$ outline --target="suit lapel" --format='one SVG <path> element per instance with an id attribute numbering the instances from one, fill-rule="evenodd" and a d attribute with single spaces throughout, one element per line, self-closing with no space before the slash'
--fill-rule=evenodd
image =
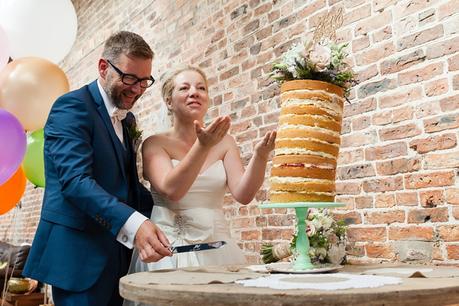
<path id="1" fill-rule="evenodd" d="M 89 90 L 93 98 L 95 103 L 97 106 L 97 110 L 110 136 L 113 146 L 115 150 L 118 162 L 125 181 L 127 181 L 126 171 L 124 163 L 123 154 L 123 150 L 121 142 L 116 134 L 112 123 L 105 106 L 96 81 L 93 81 L 89 86 Z"/>

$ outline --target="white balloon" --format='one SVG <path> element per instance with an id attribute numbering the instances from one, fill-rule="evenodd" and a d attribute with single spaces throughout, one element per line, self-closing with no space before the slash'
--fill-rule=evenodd
<path id="1" fill-rule="evenodd" d="M 45 58 L 55 63 L 59 63 L 69 52 L 75 40 L 77 32 L 77 18 L 75 10 L 70 0 L 0 0 L 0 23 L 7 34 L 11 51 L 11 55 L 12 59 L 21 57 L 32 56 Z"/>

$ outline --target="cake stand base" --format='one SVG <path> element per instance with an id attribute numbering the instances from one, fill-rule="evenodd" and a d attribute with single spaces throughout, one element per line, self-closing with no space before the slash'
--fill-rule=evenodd
<path id="1" fill-rule="evenodd" d="M 297 236 L 295 252 L 295 258 L 292 265 L 292 269 L 295 271 L 310 270 L 315 268 L 310 259 L 309 252 L 310 244 L 306 232 L 308 209 L 311 208 L 325 208 L 342 207 L 346 205 L 344 203 L 328 202 L 293 202 L 289 203 L 264 203 L 258 206 L 261 208 L 295 208 L 296 214 L 296 218 Z"/>

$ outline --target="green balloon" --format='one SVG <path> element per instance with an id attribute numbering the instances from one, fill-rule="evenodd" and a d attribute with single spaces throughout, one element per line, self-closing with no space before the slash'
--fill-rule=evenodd
<path id="1" fill-rule="evenodd" d="M 25 174 L 29 181 L 33 183 L 36 187 L 45 187 L 44 159 L 44 132 L 42 128 L 31 133 L 27 137 L 27 150 L 23 162 L 23 169 Z"/>

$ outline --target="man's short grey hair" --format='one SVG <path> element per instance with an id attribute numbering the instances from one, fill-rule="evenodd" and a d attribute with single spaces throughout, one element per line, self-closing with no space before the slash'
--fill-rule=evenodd
<path id="1" fill-rule="evenodd" d="M 102 53 L 102 57 L 116 63 L 122 54 L 139 58 L 146 59 L 153 59 L 154 54 L 150 47 L 143 38 L 139 35 L 135 33 L 127 31 L 120 31 L 110 36 L 106 41 L 104 45 L 104 49 Z"/>

